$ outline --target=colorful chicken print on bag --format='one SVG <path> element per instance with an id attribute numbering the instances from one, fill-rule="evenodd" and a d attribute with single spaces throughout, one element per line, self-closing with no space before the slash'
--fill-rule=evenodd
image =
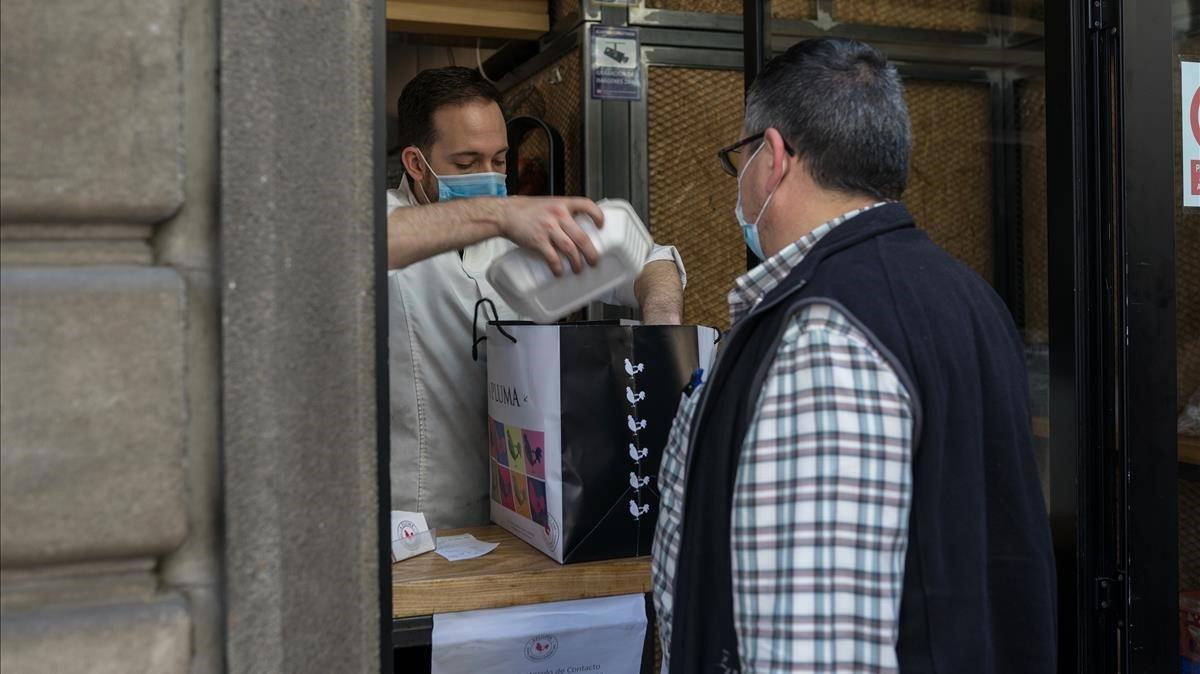
<path id="1" fill-rule="evenodd" d="M 533 520 L 544 528 L 548 527 L 545 487 L 544 481 L 538 480 L 528 476 L 531 514 Z"/>
<path id="2" fill-rule="evenodd" d="M 506 426 L 506 442 L 508 466 L 514 471 L 522 473 L 526 473 L 526 466 L 522 444 L 522 429 L 512 426 Z"/>
<path id="3" fill-rule="evenodd" d="M 522 429 L 521 433 L 525 467 L 529 476 L 542 480 L 545 478 L 544 433 Z"/>
<path id="4" fill-rule="evenodd" d="M 505 427 L 503 423 L 491 420 L 489 416 L 489 446 L 492 457 L 500 466 L 508 466 L 507 449 L 507 443 Z"/>
<path id="5" fill-rule="evenodd" d="M 500 501 L 503 506 L 510 510 L 514 510 L 515 506 L 511 472 L 507 468 L 498 467 L 500 480 L 499 487 L 501 497 Z"/>
<path id="6" fill-rule="evenodd" d="M 501 503 L 501 492 L 499 474 L 499 465 L 494 461 L 490 461 L 491 486 L 490 491 L 491 499 L 497 503 Z"/>
<path id="7" fill-rule="evenodd" d="M 516 512 L 527 519 L 532 519 L 530 507 L 530 499 L 528 487 L 527 477 L 518 473 L 513 473 L 513 487 Z"/>
<path id="8" fill-rule="evenodd" d="M 525 519 L 535 523 L 545 530 L 549 527 L 548 513 L 546 501 L 544 432 L 504 425 L 489 418 L 489 434 L 491 459 L 490 463 L 493 473 L 492 500 Z"/>

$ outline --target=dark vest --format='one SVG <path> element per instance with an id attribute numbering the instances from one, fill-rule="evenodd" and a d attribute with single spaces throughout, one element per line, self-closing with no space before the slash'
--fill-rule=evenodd
<path id="1" fill-rule="evenodd" d="M 791 318 L 812 302 L 832 304 L 846 314 L 890 363 L 916 402 L 912 467 L 912 497 L 897 646 L 901 672 L 1054 673 L 1056 657 L 1055 575 L 1049 526 L 1033 453 L 1023 346 L 1006 306 L 983 280 L 928 239 L 901 204 L 885 204 L 851 219 L 824 236 L 787 278 L 731 330 L 703 393 L 692 430 L 680 548 L 673 595 L 672 672 L 726 672 L 739 668 L 733 618 L 730 561 L 730 515 L 738 458 L 773 355 Z"/>

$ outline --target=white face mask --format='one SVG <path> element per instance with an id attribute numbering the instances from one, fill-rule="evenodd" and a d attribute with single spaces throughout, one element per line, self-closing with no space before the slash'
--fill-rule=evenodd
<path id="1" fill-rule="evenodd" d="M 742 231 L 745 242 L 750 249 L 760 260 L 764 260 L 765 256 L 758 233 L 758 223 L 779 185 L 769 193 L 753 222 L 746 221 L 742 204 L 743 200 L 741 187 L 742 181 L 749 166 L 766 144 L 765 139 L 742 167 L 738 177 L 738 198 L 735 213 Z"/>

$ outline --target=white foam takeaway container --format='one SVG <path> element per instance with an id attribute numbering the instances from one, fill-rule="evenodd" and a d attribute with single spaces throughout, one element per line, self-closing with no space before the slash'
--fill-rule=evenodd
<path id="1" fill-rule="evenodd" d="M 540 323 L 550 323 L 584 306 L 613 289 L 636 279 L 652 249 L 653 241 L 632 206 L 624 200 L 609 199 L 596 202 L 604 216 L 604 226 L 598 229 L 590 217 L 577 215 L 576 221 L 593 242 L 599 254 L 599 263 L 593 267 L 584 263 L 584 269 L 577 274 L 572 271 L 566 257 L 561 255 L 564 273 L 560 278 L 554 276 L 544 258 L 538 253 L 524 249 L 515 249 L 495 260 L 487 271 L 487 279 L 507 304 L 520 314 Z"/>

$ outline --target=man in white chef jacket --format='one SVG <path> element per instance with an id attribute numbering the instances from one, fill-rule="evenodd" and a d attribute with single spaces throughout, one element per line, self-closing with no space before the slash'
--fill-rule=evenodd
<path id="1" fill-rule="evenodd" d="M 580 198 L 505 197 L 507 137 L 500 93 L 475 70 L 453 67 L 422 71 L 403 90 L 398 105 L 405 177 L 398 189 L 388 191 L 389 325 L 391 418 L 391 499 L 393 509 L 424 512 L 431 527 L 444 528 L 487 524 L 489 514 L 486 420 L 486 364 L 471 357 L 472 327 L 476 303 L 484 297 L 493 301 L 501 319 L 521 319 L 494 291 L 484 276 L 493 259 L 518 246 L 541 253 L 556 274 L 570 273 L 598 260 L 594 246 L 572 218 L 583 213 L 600 222 L 603 216 L 592 201 Z M 641 308 L 644 323 L 679 324 L 685 271 L 675 248 L 655 246 L 635 284 L 617 290 L 604 301 Z M 563 269 L 559 252 L 567 258 L 570 268 Z"/>

